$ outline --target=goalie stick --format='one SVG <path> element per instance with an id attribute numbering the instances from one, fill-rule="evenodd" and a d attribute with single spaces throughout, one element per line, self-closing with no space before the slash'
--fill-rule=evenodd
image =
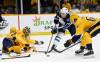
<path id="1" fill-rule="evenodd" d="M 5 59 L 12 59 L 19 58 L 23 58 L 30 57 L 30 54 L 23 56 L 8 56 L 10 57 L 0 58 L 4 60 Z"/>

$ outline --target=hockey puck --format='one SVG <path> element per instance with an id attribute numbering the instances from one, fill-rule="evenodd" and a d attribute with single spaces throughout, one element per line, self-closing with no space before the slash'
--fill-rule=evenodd
<path id="1" fill-rule="evenodd" d="M 50 57 L 50 55 L 47 55 L 47 57 Z"/>
<path id="2" fill-rule="evenodd" d="M 47 54 L 47 52 L 44 53 Z"/>

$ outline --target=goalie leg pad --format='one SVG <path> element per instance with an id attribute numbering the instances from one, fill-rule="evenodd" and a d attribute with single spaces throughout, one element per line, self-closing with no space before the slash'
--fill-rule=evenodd
<path id="1" fill-rule="evenodd" d="M 9 39 L 8 38 L 4 38 L 3 41 L 3 48 L 2 46 L 3 51 L 7 51 L 8 53 L 8 48 L 12 47 L 13 46 L 13 42 Z"/>

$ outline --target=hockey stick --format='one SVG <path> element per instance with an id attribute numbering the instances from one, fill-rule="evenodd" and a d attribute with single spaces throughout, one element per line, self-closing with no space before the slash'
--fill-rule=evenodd
<path id="1" fill-rule="evenodd" d="M 2 50 L 0 48 L 0 57 L 2 54 Z"/>
<path id="2" fill-rule="evenodd" d="M 0 58 L 4 60 L 5 59 L 12 59 L 19 58 L 23 58 L 30 57 L 30 54 L 23 56 L 10 56 L 6 58 Z"/>
<path id="3" fill-rule="evenodd" d="M 55 50 L 56 52 L 61 53 L 74 46 L 80 43 L 80 41 L 82 37 L 81 35 L 80 39 L 77 40 L 76 43 L 73 44 L 66 48 L 61 51 L 60 51 L 56 49 Z"/>
<path id="4" fill-rule="evenodd" d="M 51 48 L 50 52 L 49 49 L 51 42 L 53 35 L 52 33 L 52 37 L 51 37 L 49 45 L 46 52 L 44 51 L 36 51 L 39 52 L 45 52 L 45 54 L 49 53 L 53 50 Z M 62 29 L 66 28 L 64 29 L 66 29 L 72 25 L 73 24 L 68 24 L 70 25 L 65 28 L 66 27 L 64 26 L 58 27 L 57 30 L 57 35 L 58 33 L 58 29 L 64 28 Z M 57 52 L 55 48 L 54 50 Z M 52 27 L 51 29 L 53 29 Z"/>
<path id="5" fill-rule="evenodd" d="M 38 52 L 47 54 L 49 51 L 49 50 L 51 43 L 53 37 L 53 33 L 52 36 L 51 36 L 49 44 L 46 51 L 35 51 L 33 52 Z"/>
<path id="6" fill-rule="evenodd" d="M 33 52 L 45 53 L 48 51 L 35 51 Z"/>
<path id="7" fill-rule="evenodd" d="M 47 53 L 49 52 L 49 50 L 51 43 L 53 36 L 53 34 L 52 34 L 48 47 L 46 52 L 45 53 L 48 57 Z"/>
<path id="8" fill-rule="evenodd" d="M 55 50 L 56 52 L 61 53 L 74 46 L 80 43 L 80 42 L 81 41 L 77 42 L 74 44 L 68 47 L 61 51 L 60 51 L 56 49 Z"/>
<path id="9" fill-rule="evenodd" d="M 78 42 L 77 42 L 74 44 L 73 44 L 70 46 L 66 48 L 61 51 L 58 50 L 56 49 L 53 50 L 59 53 L 61 53 L 74 46 L 80 43 L 80 39 L 79 38 Z M 45 53 L 47 51 L 37 51 L 35 52 Z M 48 50 L 48 52 L 49 52 L 49 51 Z"/>

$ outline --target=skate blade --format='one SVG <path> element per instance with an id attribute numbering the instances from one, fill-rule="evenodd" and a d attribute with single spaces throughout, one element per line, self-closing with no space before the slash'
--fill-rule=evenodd
<path id="1" fill-rule="evenodd" d="M 2 58 L 7 58 L 11 57 L 9 54 L 3 53 L 1 57 Z"/>
<path id="2" fill-rule="evenodd" d="M 27 55 L 23 54 L 25 55 L 18 55 L 14 56 L 8 55 L 2 57 L 1 59 L 4 59 L 2 60 L 7 59 L 12 59 L 19 58 L 23 58 L 30 57 L 30 54 L 25 54 Z"/>
<path id="3" fill-rule="evenodd" d="M 52 52 L 53 53 L 58 53 L 54 50 L 53 49 L 50 53 Z"/>
<path id="4" fill-rule="evenodd" d="M 83 53 L 79 53 L 81 54 L 75 54 L 75 56 L 83 56 Z"/>
<path id="5" fill-rule="evenodd" d="M 85 59 L 95 58 L 94 54 L 87 56 L 82 57 Z"/>

